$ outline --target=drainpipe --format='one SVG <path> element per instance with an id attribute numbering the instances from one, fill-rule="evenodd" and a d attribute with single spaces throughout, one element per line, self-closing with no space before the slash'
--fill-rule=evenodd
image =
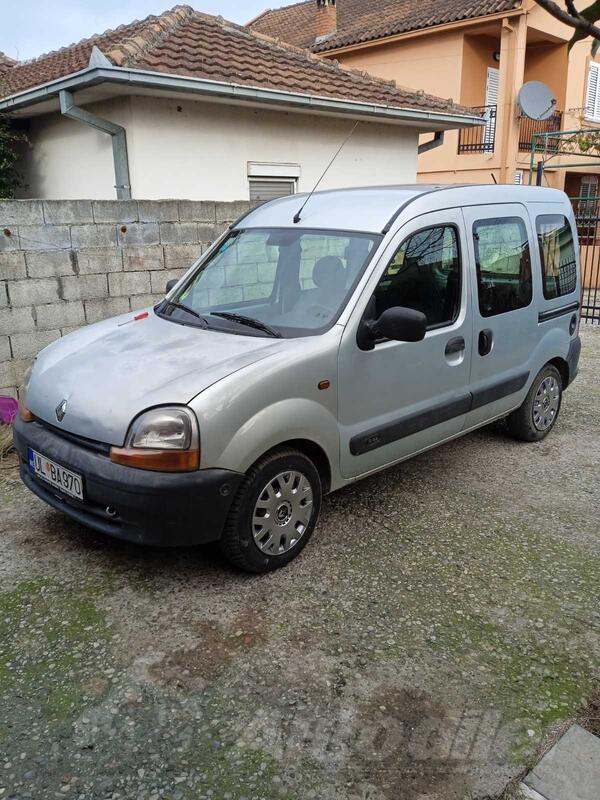
<path id="1" fill-rule="evenodd" d="M 119 200 L 131 200 L 131 190 L 126 135 L 126 131 L 123 127 L 95 115 L 75 105 L 72 93 L 62 89 L 59 93 L 61 113 L 65 116 L 76 120 L 109 134 L 112 139 L 116 194 Z"/>
<path id="2" fill-rule="evenodd" d="M 432 139 L 418 145 L 418 155 L 429 151 L 438 147 L 442 145 L 444 141 L 444 131 L 438 131 L 433 133 L 434 134 Z"/>

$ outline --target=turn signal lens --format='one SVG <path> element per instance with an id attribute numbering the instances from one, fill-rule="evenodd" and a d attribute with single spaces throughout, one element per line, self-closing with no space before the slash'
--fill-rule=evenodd
<path id="1" fill-rule="evenodd" d="M 112 447 L 110 451 L 110 459 L 115 463 L 146 470 L 165 472 L 183 472 L 197 470 L 199 466 L 200 456 L 198 449 L 184 450 L 158 450 L 127 447 L 123 448 Z"/>
<path id="2" fill-rule="evenodd" d="M 20 419 L 24 422 L 29 423 L 35 421 L 34 415 L 20 402 L 18 406 L 18 411 Z"/>

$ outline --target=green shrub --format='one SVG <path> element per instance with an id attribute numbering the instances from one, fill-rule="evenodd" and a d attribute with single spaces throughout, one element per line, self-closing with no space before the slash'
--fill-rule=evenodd
<path id="1" fill-rule="evenodd" d="M 15 129 L 14 124 L 8 117 L 0 115 L 0 198 L 14 198 L 15 190 L 21 185 L 22 179 L 17 167 L 19 157 L 18 150 L 19 145 L 27 143 L 27 136 Z"/>

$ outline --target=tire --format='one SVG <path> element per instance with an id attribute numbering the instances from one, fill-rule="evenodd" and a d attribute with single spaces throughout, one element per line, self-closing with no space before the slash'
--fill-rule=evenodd
<path id="1" fill-rule="evenodd" d="M 322 485 L 318 471 L 312 461 L 301 452 L 291 448 L 280 448 L 264 455 L 250 469 L 232 504 L 220 542 L 221 553 L 234 565 L 245 571 L 256 573 L 265 573 L 282 567 L 297 557 L 312 535 L 318 519 L 322 496 Z"/>
<path id="2" fill-rule="evenodd" d="M 539 441 L 547 436 L 554 426 L 559 415 L 562 399 L 562 381 L 561 376 L 557 368 L 551 364 L 547 364 L 537 375 L 522 405 L 507 417 L 507 425 L 509 433 L 515 438 L 528 442 Z"/>

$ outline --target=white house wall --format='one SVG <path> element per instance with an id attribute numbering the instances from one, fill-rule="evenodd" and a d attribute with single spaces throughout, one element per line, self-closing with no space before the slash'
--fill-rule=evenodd
<path id="1" fill-rule="evenodd" d="M 30 145 L 26 150 L 21 169 L 25 182 L 18 196 L 24 198 L 61 199 L 89 198 L 94 199 L 116 199 L 111 137 L 77 121 L 63 117 L 59 112 L 31 118 L 28 134 Z M 120 98 L 88 107 L 90 111 L 127 127 L 131 120 L 129 98 Z"/>
<path id="2" fill-rule="evenodd" d="M 118 99 L 87 108 L 127 128 L 127 133 L 133 198 L 158 199 L 172 197 L 191 199 L 240 200 L 249 197 L 248 162 L 294 163 L 300 165 L 299 191 L 310 190 L 353 125 L 351 120 L 237 107 L 218 103 L 205 103 L 138 96 Z M 27 159 L 24 197 L 113 199 L 115 195 L 110 136 L 53 113 L 33 120 L 30 136 L 33 146 Z M 412 129 L 394 125 L 362 122 L 323 182 L 322 188 L 414 182 L 416 178 L 417 152 L 417 135 Z"/>

